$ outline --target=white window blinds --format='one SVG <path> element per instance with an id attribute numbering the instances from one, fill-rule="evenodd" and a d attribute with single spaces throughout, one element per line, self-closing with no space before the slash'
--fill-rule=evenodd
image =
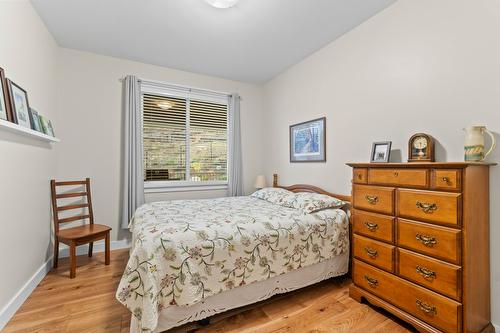
<path id="1" fill-rule="evenodd" d="M 179 91 L 163 90 L 160 86 L 153 89 L 143 89 L 142 97 L 143 113 L 143 122 L 144 176 L 145 181 L 151 183 L 179 182 L 200 184 L 204 183 L 227 184 L 227 168 L 228 152 L 227 145 L 228 131 L 227 126 L 228 112 L 227 97 L 216 96 L 212 93 L 207 97 L 201 96 L 199 90 L 195 95 L 185 91 Z"/>
<path id="2" fill-rule="evenodd" d="M 143 94 L 143 155 L 144 161 L 145 181 L 186 180 L 186 148 L 187 119 L 186 100 L 182 99 Z"/>
<path id="3" fill-rule="evenodd" d="M 190 105 L 189 119 L 190 123 L 190 176 L 192 181 L 227 181 L 227 105 L 191 100 Z"/>

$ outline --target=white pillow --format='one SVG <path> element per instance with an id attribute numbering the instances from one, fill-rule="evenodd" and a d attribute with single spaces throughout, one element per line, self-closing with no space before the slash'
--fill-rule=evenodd
<path id="1" fill-rule="evenodd" d="M 316 212 L 324 209 L 335 208 L 340 208 L 344 206 L 346 202 L 331 196 L 316 193 L 300 192 L 295 194 L 295 199 L 293 203 L 293 207 L 302 210 L 305 214 Z"/>
<path id="2" fill-rule="evenodd" d="M 295 193 L 281 188 L 276 188 L 266 187 L 268 188 L 263 188 L 251 194 L 251 196 L 260 199 L 276 204 L 287 207 L 294 208 L 293 203 L 295 200 Z"/>

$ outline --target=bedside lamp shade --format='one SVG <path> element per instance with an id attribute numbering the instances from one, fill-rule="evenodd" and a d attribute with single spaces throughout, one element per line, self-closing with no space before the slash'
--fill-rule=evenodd
<path id="1" fill-rule="evenodd" d="M 266 180 L 264 175 L 258 175 L 256 178 L 254 186 L 257 189 L 261 189 L 265 187 L 266 187 Z"/>

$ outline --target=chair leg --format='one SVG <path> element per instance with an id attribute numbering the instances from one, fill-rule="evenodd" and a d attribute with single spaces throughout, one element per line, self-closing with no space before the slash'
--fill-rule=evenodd
<path id="1" fill-rule="evenodd" d="M 76 274 L 76 247 L 75 242 L 71 242 L 70 247 L 70 277 L 71 279 L 75 278 Z"/>
<path id="2" fill-rule="evenodd" d="M 105 265 L 109 265 L 110 263 L 110 233 L 108 232 L 106 233 L 105 242 Z"/>
<path id="3" fill-rule="evenodd" d="M 91 242 L 89 243 L 88 252 L 88 257 L 92 257 L 93 251 L 93 242 Z"/>
<path id="4" fill-rule="evenodd" d="M 53 262 L 53 268 L 57 268 L 58 266 L 58 262 L 59 246 L 59 242 L 57 236 L 55 236 L 54 241 L 54 245 Z"/>

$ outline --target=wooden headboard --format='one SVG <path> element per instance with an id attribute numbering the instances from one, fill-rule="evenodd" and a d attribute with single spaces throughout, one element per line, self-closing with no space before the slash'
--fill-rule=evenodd
<path id="1" fill-rule="evenodd" d="M 322 194 L 334 197 L 347 202 L 351 203 L 351 196 L 332 193 L 324 190 L 318 187 L 312 185 L 302 184 L 296 184 L 288 186 L 282 186 L 278 185 L 278 175 L 274 173 L 273 178 L 273 187 L 282 188 L 294 192 L 309 192 Z"/>

